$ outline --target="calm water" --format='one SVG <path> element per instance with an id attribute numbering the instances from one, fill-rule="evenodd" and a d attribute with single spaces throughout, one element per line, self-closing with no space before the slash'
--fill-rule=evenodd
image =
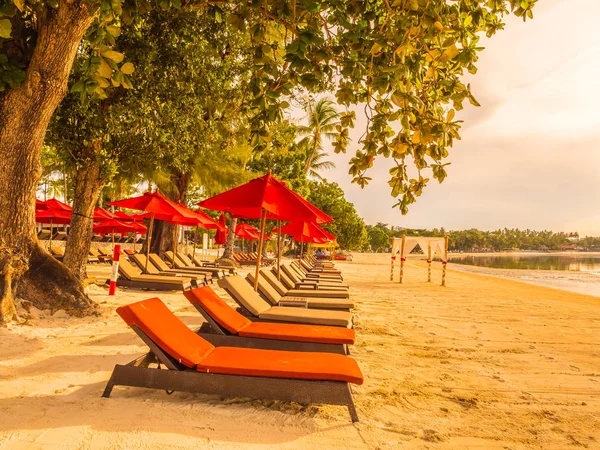
<path id="1" fill-rule="evenodd" d="M 491 256 L 482 255 L 474 256 L 450 256 L 449 262 L 461 264 L 494 268 L 511 269 L 548 270 L 568 271 L 591 272 L 600 273 L 600 254 L 571 254 L 559 255 L 555 254 L 541 255 L 531 255 L 523 254 L 513 255 Z"/>

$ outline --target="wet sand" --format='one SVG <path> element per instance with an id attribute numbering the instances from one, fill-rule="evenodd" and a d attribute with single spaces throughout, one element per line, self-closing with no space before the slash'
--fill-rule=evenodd
<path id="1" fill-rule="evenodd" d="M 199 327 L 203 320 L 179 293 L 150 293 L 121 290 L 116 297 L 108 297 L 104 288 L 91 286 L 91 296 L 103 306 L 101 318 L 75 319 L 42 315 L 29 326 L 11 325 L 0 330 L 0 449 L 92 448 L 141 449 L 151 448 L 304 449 L 348 449 L 542 448 L 600 448 L 600 303 L 597 298 L 498 278 L 449 270 L 446 289 L 440 286 L 441 264 L 434 264 L 434 283 L 427 283 L 425 262 L 408 260 L 403 285 L 389 281 L 389 255 L 356 254 L 353 262 L 339 263 L 359 308 L 355 311 L 358 341 L 352 352 L 365 375 L 365 384 L 354 388 L 355 400 L 361 421 L 352 425 L 345 407 L 291 404 L 239 399 L 222 400 L 216 397 L 116 387 L 110 400 L 99 397 L 115 363 L 126 363 L 146 351 L 146 347 L 113 311 L 119 305 L 157 295 L 190 327 Z M 91 272 L 107 277 L 109 266 L 94 266 Z"/>

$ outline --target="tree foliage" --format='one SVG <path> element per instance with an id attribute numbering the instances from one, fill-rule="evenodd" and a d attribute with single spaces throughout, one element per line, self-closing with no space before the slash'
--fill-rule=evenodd
<path id="1" fill-rule="evenodd" d="M 304 0 L 291 2 L 284 0 L 212 2 L 171 0 L 151 1 L 89 0 L 85 2 L 60 0 L 4 0 L 0 13 L 0 92 L 19 86 L 25 79 L 27 66 L 35 51 L 37 23 L 55 8 L 88 8 L 94 19 L 82 47 L 88 58 L 80 67 L 77 80 L 71 88 L 83 98 L 105 99 L 112 88 L 133 88 L 132 75 L 135 69 L 130 51 L 123 52 L 118 41 L 122 26 L 135 25 L 137 17 L 157 7 L 204 11 L 215 24 L 227 23 L 247 36 L 252 62 L 246 104 L 250 116 L 251 145 L 262 148 L 271 140 L 271 124 L 280 118 L 296 88 L 334 92 L 338 103 L 348 108 L 341 116 L 334 147 L 336 152 L 345 152 L 349 146 L 348 129 L 354 126 L 353 104 L 364 106 L 369 121 L 349 168 L 354 181 L 363 187 L 371 180 L 366 174 L 377 156 L 392 157 L 396 165 L 390 171 L 391 194 L 399 199 L 397 205 L 404 214 L 430 181 L 422 172 L 430 167 L 433 178 L 443 182 L 448 150 L 459 136 L 460 121 L 455 119 L 455 111 L 462 109 L 464 100 L 477 104 L 470 87 L 460 80 L 464 72 L 475 73 L 481 33 L 491 36 L 504 27 L 503 17 L 511 12 L 524 19 L 531 18 L 536 0 L 460 0 L 454 1 L 408 0 L 349 2 Z M 178 32 L 165 25 L 165 36 Z M 409 167 L 417 168 L 414 177 Z"/>
<path id="2" fill-rule="evenodd" d="M 357 213 L 353 204 L 346 200 L 343 191 L 337 183 L 331 183 L 325 180 L 321 181 L 309 181 L 310 194 L 306 199 L 336 220 L 332 223 L 322 225 L 324 228 L 337 237 L 337 241 L 342 249 L 351 250 L 361 250 L 366 247 L 368 241 L 368 237 L 364 221 Z"/>
<path id="3" fill-rule="evenodd" d="M 550 250 L 559 250 L 561 246 L 576 245 L 586 249 L 592 249 L 600 247 L 600 238 L 586 238 L 580 239 L 578 233 L 554 232 L 546 230 L 541 231 L 531 230 L 510 229 L 506 228 L 490 231 L 483 231 L 475 229 L 447 231 L 443 228 L 430 230 L 424 229 L 412 229 L 389 226 L 383 223 L 378 223 L 374 226 L 367 226 L 369 234 L 371 249 L 376 252 L 390 247 L 390 241 L 392 237 L 399 237 L 404 234 L 408 236 L 441 237 L 449 236 L 449 250 L 469 252 L 474 251 L 499 251 L 516 249 L 541 251 Z"/>

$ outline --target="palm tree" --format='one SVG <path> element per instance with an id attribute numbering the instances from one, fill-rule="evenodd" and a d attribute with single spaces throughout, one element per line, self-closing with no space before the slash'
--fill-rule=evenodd
<path id="1" fill-rule="evenodd" d="M 318 151 L 312 159 L 309 169 L 308 175 L 322 181 L 323 177 L 318 173 L 321 170 L 326 170 L 335 168 L 335 165 L 332 161 L 324 159 L 330 155 L 325 151 Z"/>
<path id="2" fill-rule="evenodd" d="M 323 151 L 323 138 L 332 139 L 335 135 L 336 127 L 339 123 L 339 114 L 331 100 L 324 98 L 313 104 L 311 101 L 308 105 L 308 125 L 298 127 L 299 135 L 307 136 L 299 143 L 306 146 L 308 151 L 305 166 L 305 174 L 320 177 L 315 171 L 334 167 L 332 162 L 322 160 L 327 156 L 327 152 Z M 315 158 L 320 165 L 314 166 Z"/>

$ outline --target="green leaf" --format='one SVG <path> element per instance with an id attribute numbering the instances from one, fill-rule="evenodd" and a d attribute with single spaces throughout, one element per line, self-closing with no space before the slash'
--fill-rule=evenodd
<path id="1" fill-rule="evenodd" d="M 132 74 L 135 70 L 135 66 L 130 62 L 127 62 L 121 66 L 120 71 L 124 74 L 128 75 Z"/>
<path id="2" fill-rule="evenodd" d="M 101 55 L 117 63 L 123 62 L 124 56 L 122 53 L 112 50 L 108 50 L 104 52 Z"/>
<path id="3" fill-rule="evenodd" d="M 25 4 L 25 0 L 13 0 L 14 5 L 22 12 L 24 8 Z"/>
<path id="4" fill-rule="evenodd" d="M 119 27 L 112 25 L 110 25 L 106 27 L 107 32 L 114 37 L 116 37 L 120 36 L 121 32 L 121 30 Z"/>
<path id="5" fill-rule="evenodd" d="M 85 88 L 85 84 L 83 79 L 79 79 L 71 88 L 71 92 L 75 93 L 78 92 L 83 92 L 84 88 Z"/>
<path id="6" fill-rule="evenodd" d="M 10 38 L 12 30 L 12 25 L 9 19 L 0 19 L 0 37 L 6 39 Z"/>

